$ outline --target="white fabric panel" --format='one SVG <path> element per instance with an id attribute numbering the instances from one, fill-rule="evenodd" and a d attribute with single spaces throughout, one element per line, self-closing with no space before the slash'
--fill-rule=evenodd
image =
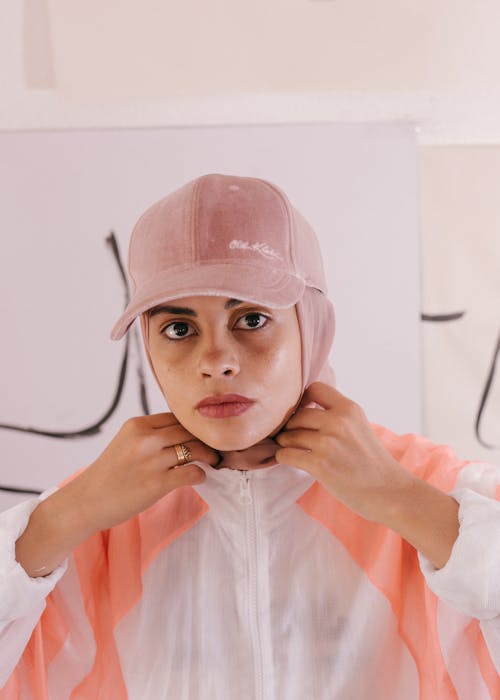
<path id="1" fill-rule="evenodd" d="M 64 576 L 64 585 L 56 587 L 53 592 L 53 598 L 58 610 L 71 633 L 60 652 L 49 666 L 48 677 L 48 689 L 50 698 L 69 698 L 71 691 L 90 671 L 94 663 L 95 645 L 93 631 L 85 611 L 75 562 L 72 556 L 67 559 L 67 570 Z"/>
<path id="2" fill-rule="evenodd" d="M 240 470 L 214 470 L 202 464 L 208 480 L 194 488 L 211 507 L 206 516 L 159 555 L 145 574 L 143 598 L 118 625 L 116 635 L 131 700 L 160 700 L 164 699 L 203 700 L 215 697 L 250 697 L 265 700 L 301 700 L 305 697 L 349 700 L 368 697 L 372 700 L 418 700 L 418 680 L 415 664 L 401 639 L 388 600 L 376 590 L 338 541 L 294 502 L 314 482 L 310 474 L 283 465 L 250 473 L 252 502 L 246 502 L 245 480 Z"/>
<path id="3" fill-rule="evenodd" d="M 470 618 L 459 613 L 445 602 L 440 600 L 438 606 L 438 628 L 440 643 L 443 653 L 443 657 L 447 666 L 451 679 L 457 691 L 459 700 L 490 700 L 490 696 L 475 658 L 473 650 L 465 634 L 465 630 L 470 623 Z"/>
<path id="4" fill-rule="evenodd" d="M 193 526 L 159 553 L 144 574 L 142 598 L 117 625 L 115 637 L 130 700 L 206 700 L 214 698 L 250 697 L 256 700 L 298 700 L 308 696 L 320 700 L 349 700 L 366 697 L 372 700 L 418 700 L 419 682 L 415 663 L 401 636 L 389 602 L 351 558 L 344 546 L 314 519 L 309 517 L 295 501 L 314 481 L 308 473 L 283 465 L 248 472 L 228 469 L 216 470 L 201 462 L 208 479 L 194 488 L 210 507 L 207 513 Z M 59 579 L 53 595 L 58 610 L 73 632 L 49 671 L 50 700 L 67 700 L 68 692 L 91 668 L 95 650 L 93 635 L 85 615 L 73 560 L 70 556 L 65 574 Z M 470 507 L 470 526 L 482 533 L 480 540 L 460 534 L 456 549 L 461 555 L 439 572 L 424 572 L 430 583 L 438 575 L 443 592 L 458 588 L 467 609 L 476 609 L 486 590 L 494 590 L 499 580 L 494 568 L 476 568 L 478 543 L 484 546 L 495 526 L 498 502 L 464 488 Z M 462 630 L 472 619 L 440 601 L 439 628 L 441 646 L 460 700 L 483 699 L 485 687 Z M 2 630 L 0 641 L 1 648 L 14 651 L 0 657 L 0 675 L 6 680 L 39 614 L 25 602 L 37 599 L 38 581 L 27 576 L 31 589 L 10 587 L 9 593 L 12 609 L 29 611 Z M 499 615 L 481 624 L 487 642 L 498 668 L 500 655 Z M 4 538 L 14 541 L 27 517 L 19 507 L 3 514 Z M 12 565 L 5 551 L 0 562 L 0 577 Z M 486 595 L 487 615 L 494 613 Z M 464 591 L 459 583 L 468 581 Z"/>

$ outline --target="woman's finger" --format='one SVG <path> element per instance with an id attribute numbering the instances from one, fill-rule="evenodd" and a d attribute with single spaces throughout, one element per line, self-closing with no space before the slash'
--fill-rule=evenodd
<path id="1" fill-rule="evenodd" d="M 309 450 L 287 447 L 285 448 L 281 448 L 276 452 L 275 457 L 276 461 L 281 464 L 285 464 L 308 472 L 314 475 L 318 468 L 317 461 L 313 453 Z"/>
<path id="2" fill-rule="evenodd" d="M 130 420 L 139 421 L 139 422 L 150 428 L 159 429 L 175 425 L 179 425 L 179 422 L 173 413 L 169 412 L 162 412 L 153 414 L 135 417 Z"/>
<path id="3" fill-rule="evenodd" d="M 292 430 L 287 430 L 279 434 L 274 440 L 282 447 L 293 447 L 312 450 L 317 442 L 319 434 L 318 430 L 310 429 L 296 429 Z"/>
<path id="4" fill-rule="evenodd" d="M 157 429 L 151 432 L 148 437 L 152 444 L 158 446 L 158 449 L 164 448 L 179 443 L 185 443 L 196 440 L 198 439 L 191 434 L 188 430 L 178 423 L 177 424 Z"/>
<path id="5" fill-rule="evenodd" d="M 196 461 L 200 461 L 215 466 L 220 462 L 220 454 L 197 439 L 194 440 L 181 442 L 190 450 L 190 455 L 188 463 Z M 178 444 L 177 442 L 164 447 L 153 456 L 153 463 L 155 468 L 160 469 L 172 469 L 181 466 L 174 444 Z"/>
<path id="6" fill-rule="evenodd" d="M 187 464 L 166 471 L 164 478 L 166 484 L 167 482 L 170 488 L 176 488 L 187 485 L 194 485 L 202 483 L 206 479 L 206 475 L 203 469 L 195 464 Z"/>
<path id="7" fill-rule="evenodd" d="M 325 422 L 325 411 L 317 408 L 300 408 L 289 420 L 284 426 L 283 431 L 292 430 L 297 428 L 314 429 L 320 429 Z"/>

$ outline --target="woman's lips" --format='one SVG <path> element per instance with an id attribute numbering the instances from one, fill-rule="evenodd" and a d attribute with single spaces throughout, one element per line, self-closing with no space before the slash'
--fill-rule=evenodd
<path id="1" fill-rule="evenodd" d="M 202 416 L 214 418 L 222 418 L 240 415 L 250 408 L 255 403 L 249 401 L 241 402 L 233 401 L 232 402 L 228 402 L 213 404 L 203 405 L 196 408 Z"/>

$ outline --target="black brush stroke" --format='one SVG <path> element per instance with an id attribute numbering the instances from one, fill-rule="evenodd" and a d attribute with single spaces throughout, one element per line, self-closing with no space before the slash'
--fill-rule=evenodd
<path id="1" fill-rule="evenodd" d="M 482 438 L 480 434 L 480 425 L 483 412 L 494 380 L 497 367 L 497 361 L 500 355 L 500 331 L 499 334 L 492 358 L 491 362 L 480 401 L 475 423 L 475 434 L 479 442 L 487 449 L 497 449 L 498 446 L 487 444 Z"/>
<path id="2" fill-rule="evenodd" d="M 481 436 L 481 422 L 486 405 L 495 376 L 497 360 L 500 354 L 500 333 L 499 335 L 490 366 L 481 395 L 479 406 L 477 410 L 474 427 L 475 436 L 478 441 L 485 449 L 496 450 L 499 446 L 486 443 Z M 435 322 L 445 322 L 459 320 L 465 315 L 465 311 L 446 314 L 421 314 L 421 320 Z"/>
<path id="3" fill-rule="evenodd" d="M 100 433 L 102 425 L 104 425 L 114 412 L 118 406 L 123 390 L 128 362 L 129 344 L 129 339 L 127 335 L 126 342 L 119 375 L 117 388 L 109 408 L 100 419 L 93 424 L 87 427 L 73 431 L 54 431 L 30 427 L 0 423 L 0 429 L 17 431 L 49 437 L 61 439 L 72 439 L 91 436 Z"/>
<path id="4" fill-rule="evenodd" d="M 461 319 L 465 315 L 466 311 L 457 312 L 446 314 L 429 314 L 421 313 L 421 321 L 442 322 L 453 321 Z"/>
<path id="5" fill-rule="evenodd" d="M 59 439 L 72 439 L 89 437 L 100 433 L 102 427 L 114 413 L 118 406 L 123 393 L 127 372 L 130 348 L 130 332 L 125 337 L 125 346 L 121 362 L 117 386 L 109 408 L 96 422 L 89 426 L 73 431 L 58 431 L 18 425 L 0 423 L 0 429 L 10 430 Z M 149 415 L 149 405 L 143 367 L 140 351 L 140 343 L 135 327 L 132 334 L 137 350 L 137 364 L 136 371 L 139 382 L 139 398 L 145 415 Z M 110 249 L 116 263 L 123 283 L 125 308 L 129 304 L 130 295 L 127 278 L 121 260 L 120 252 L 115 233 L 111 230 L 105 241 Z M 12 486 L 0 485 L 0 491 L 15 493 L 38 494 L 42 491 L 31 489 L 24 489 Z"/>
<path id="6" fill-rule="evenodd" d="M 44 492 L 38 490 L 28 489 L 24 489 L 15 487 L 1 486 L 0 489 L 3 492 L 17 493 L 28 494 L 39 495 Z"/>

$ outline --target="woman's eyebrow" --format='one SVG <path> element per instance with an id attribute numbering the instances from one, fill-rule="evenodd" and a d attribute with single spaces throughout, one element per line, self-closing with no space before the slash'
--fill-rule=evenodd
<path id="1" fill-rule="evenodd" d="M 162 306 L 154 308 L 149 312 L 149 316 L 151 317 L 160 313 L 167 313 L 174 314 L 185 315 L 193 317 L 197 317 L 197 313 L 192 309 L 185 307 L 179 307 L 168 305 L 162 305 Z M 236 299 L 230 299 L 225 303 L 224 308 L 227 309 L 232 308 L 238 305 L 243 303 L 243 301 Z"/>

